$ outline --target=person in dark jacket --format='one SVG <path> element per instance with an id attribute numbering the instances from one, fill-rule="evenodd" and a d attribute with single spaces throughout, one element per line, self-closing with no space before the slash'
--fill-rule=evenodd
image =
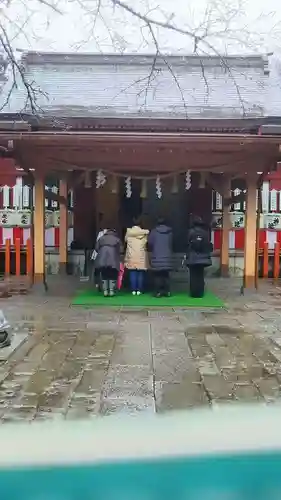
<path id="1" fill-rule="evenodd" d="M 186 263 L 189 269 L 190 275 L 190 296 L 196 298 L 200 298 L 204 296 L 205 289 L 204 272 L 204 268 L 212 265 L 211 256 L 213 246 L 210 240 L 210 235 L 201 218 L 197 216 L 194 216 L 191 222 L 191 227 L 188 233 L 188 238 L 186 259 Z"/>
<path id="2" fill-rule="evenodd" d="M 102 289 L 105 296 L 113 296 L 115 292 L 118 275 L 120 268 L 121 241 L 117 234 L 116 230 L 112 229 L 107 229 L 106 233 L 97 240 L 95 251 L 96 251 L 95 267 L 100 270 L 102 282 Z"/>
<path id="3" fill-rule="evenodd" d="M 168 226 L 163 218 L 159 218 L 157 225 L 150 233 L 148 237 L 148 245 L 151 255 L 150 263 L 154 276 L 154 292 L 157 297 L 166 296 L 170 296 L 170 278 L 169 274 L 172 267 L 172 255 L 173 235 L 171 227 Z"/>

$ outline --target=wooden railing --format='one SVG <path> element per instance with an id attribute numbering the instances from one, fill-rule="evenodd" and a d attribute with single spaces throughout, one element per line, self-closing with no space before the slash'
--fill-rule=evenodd
<path id="1" fill-rule="evenodd" d="M 22 247 L 21 244 L 20 239 L 16 239 L 14 247 L 12 247 L 10 238 L 5 241 L 5 249 L 4 253 L 5 265 L 5 277 L 7 278 L 11 276 L 12 274 L 18 277 L 26 275 L 27 276 L 32 277 L 33 269 L 33 247 L 31 239 L 26 240 L 26 246 Z M 15 261 L 14 272 L 12 272 L 12 262 L 13 256 Z"/>
<path id="2" fill-rule="evenodd" d="M 269 278 L 278 279 L 281 275 L 281 254 L 280 243 L 276 242 L 273 250 L 269 251 L 268 243 L 266 241 L 263 245 L 263 248 L 260 249 L 259 256 L 261 260 L 259 268 L 259 276 L 263 278 Z"/>

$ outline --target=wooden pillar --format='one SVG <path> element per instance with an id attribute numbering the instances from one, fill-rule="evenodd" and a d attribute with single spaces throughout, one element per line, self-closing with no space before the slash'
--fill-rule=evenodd
<path id="1" fill-rule="evenodd" d="M 256 173 L 252 175 L 247 175 L 246 182 L 247 186 L 246 201 L 246 209 L 245 232 L 244 259 L 244 289 L 253 288 L 255 287 L 256 263 L 256 246 L 257 242 L 256 227 L 256 204 L 257 200 L 256 196 L 257 188 L 257 178 Z"/>
<path id="2" fill-rule="evenodd" d="M 60 203 L 60 214 L 59 237 L 59 273 L 65 274 L 67 270 L 68 246 L 68 208 L 66 204 Z M 67 182 L 65 179 L 61 179 L 59 185 L 59 194 L 67 199 L 68 193 Z"/>
<path id="3" fill-rule="evenodd" d="M 34 194 L 35 198 L 34 203 L 34 214 L 33 218 L 34 226 L 34 285 L 39 289 L 46 290 L 45 267 L 45 188 L 44 181 L 43 177 L 36 177 L 34 183 Z"/>
<path id="4" fill-rule="evenodd" d="M 222 195 L 223 200 L 222 223 L 222 237 L 221 241 L 220 262 L 220 272 L 222 277 L 229 277 L 229 238 L 230 222 L 229 205 L 224 203 L 226 198 L 229 198 L 231 194 L 231 179 L 225 179 L 223 184 Z"/>

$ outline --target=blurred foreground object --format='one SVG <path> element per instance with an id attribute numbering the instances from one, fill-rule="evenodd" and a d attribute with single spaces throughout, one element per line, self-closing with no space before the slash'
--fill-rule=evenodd
<path id="1" fill-rule="evenodd" d="M 240 405 L 216 411 L 197 410 L 160 416 L 118 417 L 95 418 L 86 422 L 77 421 L 72 423 L 65 422 L 1 425 L 0 430 L 0 474 L 1 498 L 11 500 L 128 500 L 165 499 L 210 500 L 275 500 L 281 497 L 281 433 L 280 426 L 281 408 L 259 405 L 244 408 Z"/>
<path id="2" fill-rule="evenodd" d="M 11 345 L 11 340 L 12 334 L 10 325 L 6 319 L 2 310 L 0 310 L 0 349 Z"/>

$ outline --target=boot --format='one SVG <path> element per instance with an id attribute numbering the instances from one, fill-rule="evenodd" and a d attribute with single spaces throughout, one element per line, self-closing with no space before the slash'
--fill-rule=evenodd
<path id="1" fill-rule="evenodd" d="M 115 287 L 116 283 L 115 280 L 110 280 L 109 283 L 109 296 L 111 296 L 111 297 L 115 295 Z"/>
<path id="2" fill-rule="evenodd" d="M 105 297 L 108 296 L 109 283 L 108 280 L 102 280 L 102 288 L 103 294 Z"/>

